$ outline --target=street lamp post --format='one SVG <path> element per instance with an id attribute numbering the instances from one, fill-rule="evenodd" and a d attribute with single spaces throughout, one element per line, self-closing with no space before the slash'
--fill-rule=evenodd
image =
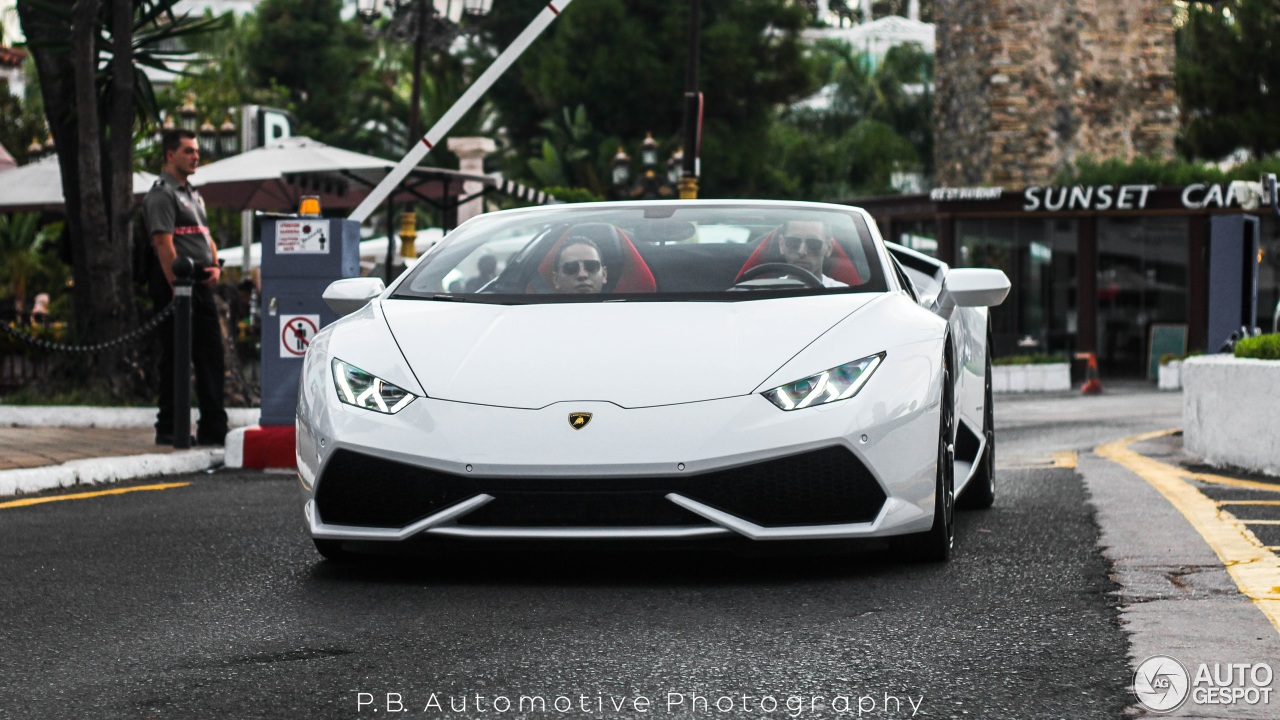
<path id="1" fill-rule="evenodd" d="M 212 158 L 218 151 L 218 130 L 212 123 L 207 116 L 198 131 L 198 144 L 200 151 L 202 157 Z"/>
<path id="2" fill-rule="evenodd" d="M 239 152 L 239 129 L 233 120 L 229 111 L 224 108 L 203 106 L 198 104 L 198 98 L 192 94 L 188 94 L 182 105 L 174 112 L 169 113 L 156 133 L 154 142 L 158 142 L 163 130 L 170 130 L 176 127 L 195 133 L 202 164 L 234 155 Z M 224 122 L 219 126 L 214 124 L 212 120 L 219 113 L 224 113 Z M 197 123 L 204 109 L 202 123 Z M 176 126 L 174 120 L 177 116 Z"/>
<path id="3" fill-rule="evenodd" d="M 238 130 L 235 124 L 231 120 L 228 114 L 219 129 L 220 141 L 219 145 L 221 156 L 227 157 L 238 153 Z"/>
<path id="4" fill-rule="evenodd" d="M 690 16 L 689 20 L 684 101 L 683 171 L 679 186 L 680 199 L 696 199 L 698 195 L 698 175 L 700 170 L 698 166 L 699 138 L 702 117 L 702 97 L 699 89 L 700 30 L 701 26 L 700 13 L 701 0 L 690 0 Z"/>
<path id="5" fill-rule="evenodd" d="M 179 118 L 178 122 L 179 128 L 195 133 L 198 128 L 198 121 L 199 115 L 194 100 L 194 96 L 188 95 L 185 100 L 184 104 L 178 109 L 177 113 Z"/>
<path id="6" fill-rule="evenodd" d="M 682 150 L 677 150 L 666 163 L 665 169 L 660 168 L 658 157 L 658 144 L 650 132 L 641 144 L 639 172 L 632 183 L 632 174 L 631 169 L 632 159 L 621 146 L 612 159 L 611 168 L 611 178 L 614 197 L 620 199 L 663 199 L 675 197 L 681 182 L 680 170 L 683 154 Z"/>

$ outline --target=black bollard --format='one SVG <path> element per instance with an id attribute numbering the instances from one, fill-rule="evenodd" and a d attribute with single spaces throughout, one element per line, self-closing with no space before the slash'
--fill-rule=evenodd
<path id="1" fill-rule="evenodd" d="M 175 276 L 174 287 L 174 424 L 173 445 L 175 449 L 188 449 L 191 445 L 191 407 L 190 386 L 191 382 L 192 302 L 193 275 L 195 271 L 194 263 L 188 258 L 178 257 L 171 266 Z"/>

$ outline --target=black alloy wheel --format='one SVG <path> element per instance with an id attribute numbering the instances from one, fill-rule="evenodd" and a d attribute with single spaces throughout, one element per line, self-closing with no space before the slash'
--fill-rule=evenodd
<path id="1" fill-rule="evenodd" d="M 944 351 L 942 391 L 936 479 L 934 518 L 932 527 L 926 532 L 903 537 L 900 546 L 909 560 L 920 562 L 944 562 L 949 559 L 954 543 L 954 515 L 955 505 L 954 482 L 954 448 L 955 436 L 954 391 L 951 356 L 949 347 Z"/>

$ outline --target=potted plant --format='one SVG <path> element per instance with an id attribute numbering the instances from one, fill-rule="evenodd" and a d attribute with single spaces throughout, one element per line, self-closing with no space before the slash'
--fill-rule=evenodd
<path id="1" fill-rule="evenodd" d="M 1160 357 L 1158 371 L 1157 386 L 1159 390 L 1164 391 L 1182 390 L 1181 378 L 1181 369 L 1184 356 L 1173 353 L 1166 353 Z"/>
<path id="2" fill-rule="evenodd" d="M 992 376 L 993 392 L 1019 393 L 1024 392 L 1045 392 L 1066 391 L 1071 389 L 1069 360 L 1063 355 L 1031 354 L 1010 356 L 993 359 L 993 372 Z"/>

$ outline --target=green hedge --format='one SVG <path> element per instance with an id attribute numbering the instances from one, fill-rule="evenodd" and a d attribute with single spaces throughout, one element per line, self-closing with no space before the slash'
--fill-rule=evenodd
<path id="1" fill-rule="evenodd" d="M 1234 356 L 1238 358 L 1245 358 L 1269 360 L 1280 360 L 1280 333 L 1274 333 L 1240 339 L 1235 346 Z"/>
<path id="2" fill-rule="evenodd" d="M 1073 185 L 1136 184 L 1181 185 L 1196 183 L 1221 183 L 1237 180 L 1257 181 L 1262 173 L 1280 173 L 1280 159 L 1270 158 L 1249 161 L 1224 171 L 1214 165 L 1178 159 L 1171 160 L 1145 157 L 1140 157 L 1127 161 L 1112 158 L 1103 160 L 1083 155 L 1074 166 L 1060 171 L 1055 181 L 1060 186 Z"/>
<path id="3" fill-rule="evenodd" d="M 1047 354 L 1029 354 L 1025 355 L 1016 355 L 993 358 L 992 365 L 1024 365 L 1047 364 L 1062 364 L 1069 363 L 1069 359 L 1065 355 Z"/>

